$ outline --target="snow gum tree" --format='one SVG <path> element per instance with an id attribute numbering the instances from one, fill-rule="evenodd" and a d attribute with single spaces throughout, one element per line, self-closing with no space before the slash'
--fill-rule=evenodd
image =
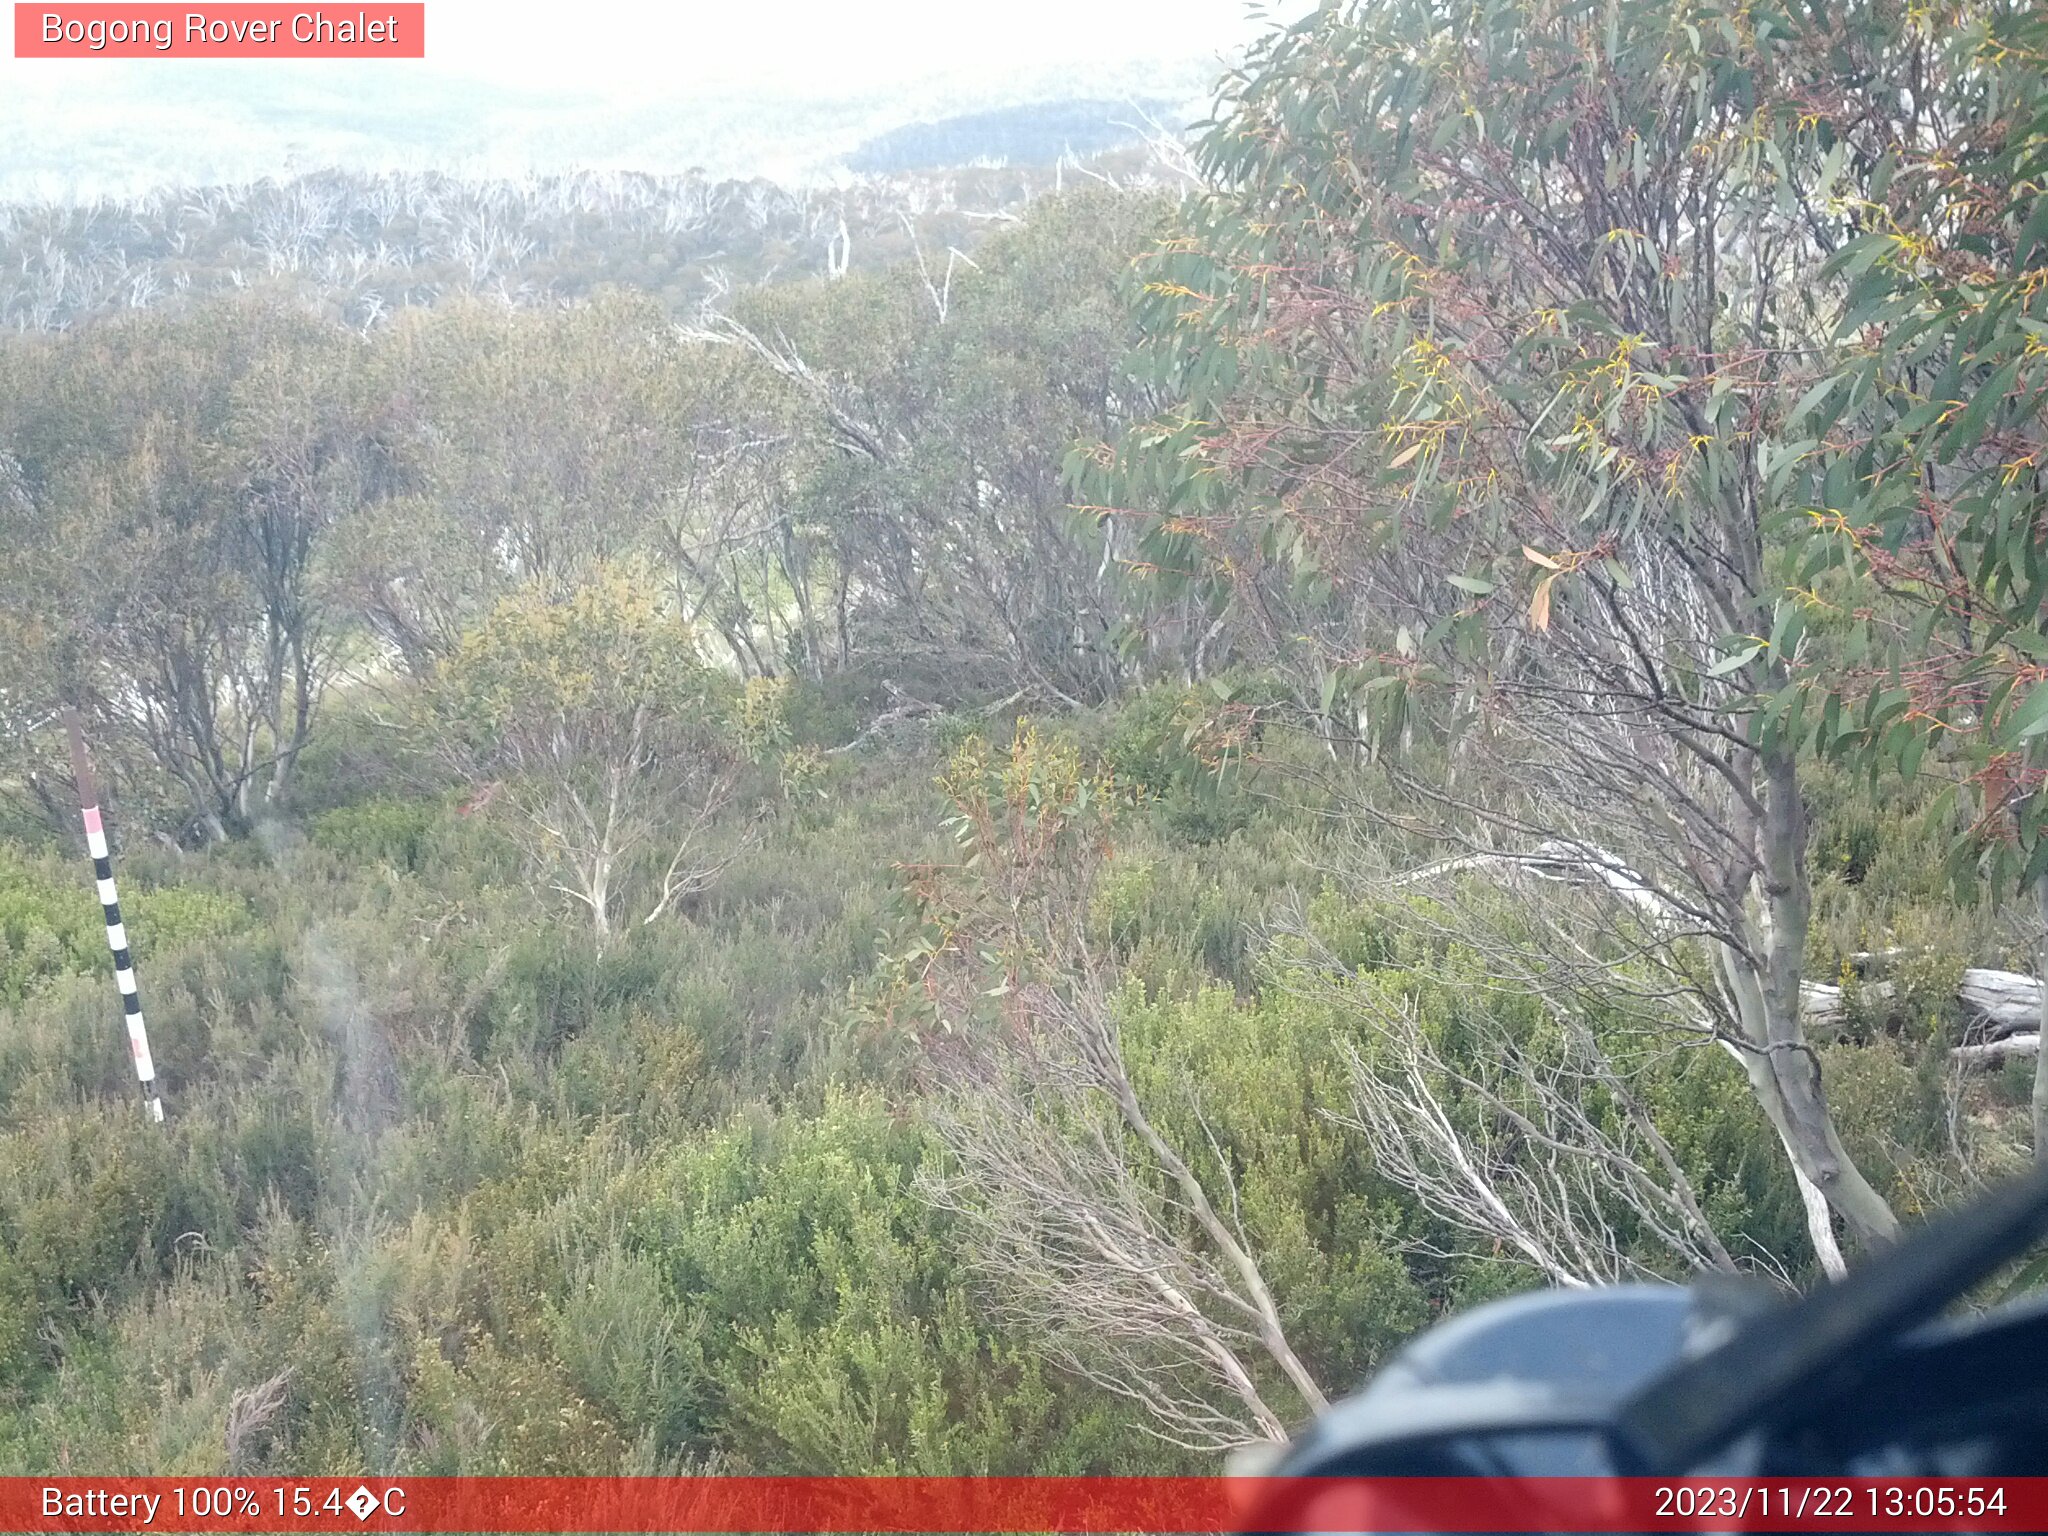
<path id="1" fill-rule="evenodd" d="M 1838 1137 L 1800 1006 L 1811 908 L 1802 763 L 1858 739 L 1910 772 L 1912 690 L 1876 675 L 1908 663 L 1871 647 L 1870 627 L 1912 640 L 1878 563 L 1838 548 L 1940 550 L 1923 487 L 1940 483 L 2014 571 L 2038 572 L 2038 460 L 2028 456 L 2034 283 L 2014 269 L 2042 223 L 1995 194 L 2035 184 L 2007 141 L 2034 25 L 2020 6 L 1680 4 L 1648 0 L 1398 0 L 1329 8 L 1270 40 L 1229 93 L 1201 152 L 1214 189 L 1143 269 L 1138 305 L 1153 380 L 1179 403 L 1116 445 L 1076 454 L 1075 474 L 1102 511 L 1150 516 L 1141 559 L 1168 589 L 1201 589 L 1243 658 L 1280 672 L 1339 760 L 1379 757 L 1401 789 L 1385 817 L 1464 853 L 1607 891 L 1618 916 L 1610 954 L 1655 971 L 1660 1008 L 1738 1058 L 1807 1195 L 1816 1248 L 1834 1268 L 1835 1218 L 1862 1244 L 1890 1238 L 1896 1218 Z M 2026 663 L 2039 575 L 2029 573 L 1963 650 L 1999 644 Z M 2014 685 L 1982 702 L 2012 738 L 2041 723 Z M 1903 351 L 1895 330 L 1909 312 L 1929 317 Z M 1967 150 L 1977 181 L 1960 189 L 1952 162 Z M 1951 575 L 1933 609 L 1966 601 Z"/>

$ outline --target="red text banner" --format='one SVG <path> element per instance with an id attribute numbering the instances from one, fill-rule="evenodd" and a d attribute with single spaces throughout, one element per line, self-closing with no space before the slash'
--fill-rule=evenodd
<path id="1" fill-rule="evenodd" d="M 206 5 L 17 3 L 14 7 L 14 49 L 16 58 L 425 58 L 425 7 L 424 3 L 333 6 L 235 3 Z"/>
<path id="2" fill-rule="evenodd" d="M 1963 1480 L 1534 1478 L 1530 1479 L 996 1478 L 105 1478 L 0 1478 L 0 1529 L 9 1532 L 615 1532 L 1134 1533 L 1266 1531 L 1537 1532 L 2048 1531 L 2048 1477 Z"/>

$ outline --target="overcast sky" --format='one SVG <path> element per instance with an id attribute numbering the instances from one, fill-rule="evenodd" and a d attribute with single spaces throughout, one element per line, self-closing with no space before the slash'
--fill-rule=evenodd
<path id="1" fill-rule="evenodd" d="M 15 60 L 0 61 L 0 90 L 60 99 L 82 90 L 89 98 L 115 83 L 127 90 L 174 83 L 182 96 L 195 87 L 231 100 L 255 71 L 305 70 L 338 80 L 352 75 L 429 86 L 444 72 L 524 91 L 624 88 L 638 93 L 701 86 L 785 95 L 795 93 L 865 94 L 877 87 L 938 77 L 999 80 L 1016 72 L 1153 60 L 1181 62 L 1233 55 L 1277 17 L 1300 15 L 1313 0 L 890 0 L 691 0 L 661 5 L 641 0 L 428 0 L 428 58 L 417 62 L 322 61 L 313 65 L 211 60 Z"/>
<path id="2" fill-rule="evenodd" d="M 978 75 L 1108 59 L 1177 59 L 1233 52 L 1258 31 L 1275 6 L 1267 0 L 787 0 L 777 3 L 585 4 L 570 0 L 429 0 L 429 53 L 434 65 L 517 85 L 714 81 L 780 91 L 828 90 L 957 72 Z"/>
<path id="3" fill-rule="evenodd" d="M 1198 103 L 1228 60 L 1273 23 L 1311 10 L 1314 0 L 680 0 L 429 0 L 425 61 L 53 60 L 0 58 L 0 198 L 79 198 L 158 185 L 249 179 L 328 165 L 504 174 L 582 166 L 813 178 L 869 131 L 990 106 L 1074 96 Z M 350 14 L 375 0 L 336 1 L 328 12 Z"/>

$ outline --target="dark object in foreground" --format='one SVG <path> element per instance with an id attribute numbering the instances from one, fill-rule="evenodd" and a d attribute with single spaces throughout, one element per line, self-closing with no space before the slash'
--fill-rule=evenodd
<path id="1" fill-rule="evenodd" d="M 1790 1304 L 1735 1282 L 1711 1279 L 1687 1288 L 1646 1285 L 1532 1294 L 1493 1304 L 1444 1324 L 1407 1348 L 1361 1393 L 1335 1406 L 1296 1443 L 1275 1470 L 1282 1477 L 1778 1476 L 1953 1477 L 2048 1475 L 2048 1295 L 2028 1297 L 1975 1317 L 1937 1321 L 1944 1308 L 2048 1230 L 2048 1166 L 1917 1232 L 1841 1281 Z"/>

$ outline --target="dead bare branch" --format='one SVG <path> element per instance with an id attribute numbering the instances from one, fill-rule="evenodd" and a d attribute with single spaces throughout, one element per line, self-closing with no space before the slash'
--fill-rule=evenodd
<path id="1" fill-rule="evenodd" d="M 1241 1225 L 1220 1214 L 1203 1179 L 1146 1112 L 1125 1065 L 1111 1000 L 1094 974 L 1084 974 L 1068 989 L 1033 983 L 1016 1000 L 1026 1031 L 977 1041 L 955 1038 L 935 1053 L 938 1133 L 951 1155 L 953 1172 L 925 1181 L 926 1196 L 961 1219 L 971 1235 L 974 1262 L 997 1306 L 1048 1343 L 1065 1367 L 1142 1407 L 1148 1431 L 1184 1448 L 1211 1451 L 1286 1435 L 1286 1420 L 1271 1396 L 1283 1381 L 1303 1408 L 1318 1412 L 1328 1399 L 1290 1345 L 1280 1310 Z"/>

